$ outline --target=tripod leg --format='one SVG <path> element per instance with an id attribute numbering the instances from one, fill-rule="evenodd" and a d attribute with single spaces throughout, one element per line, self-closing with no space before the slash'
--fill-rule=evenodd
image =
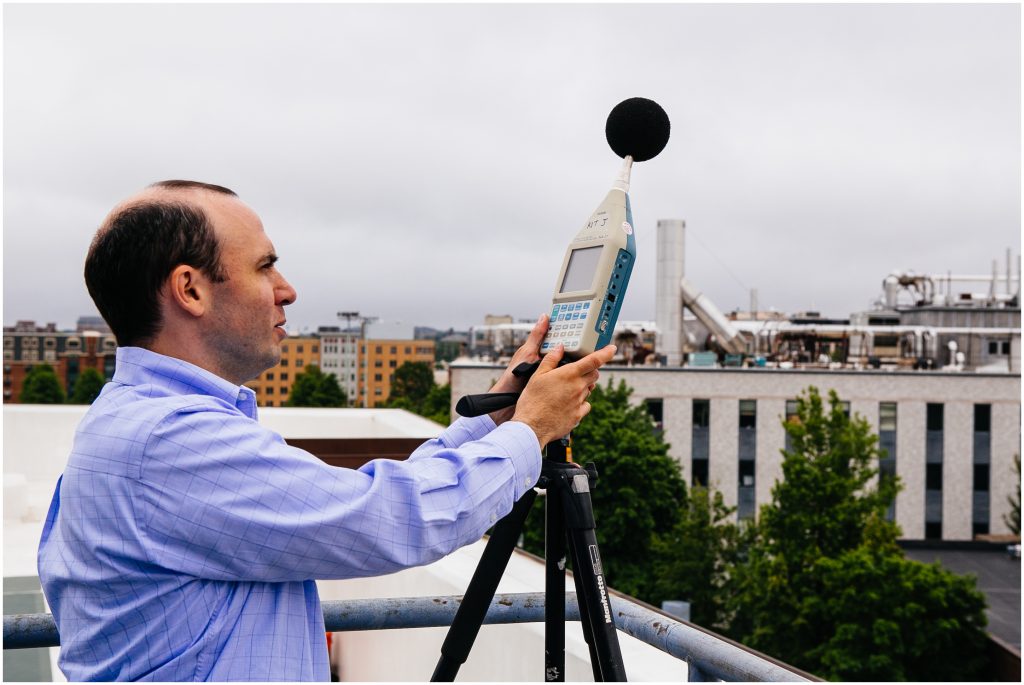
<path id="1" fill-rule="evenodd" d="M 594 682 L 601 682 L 600 660 L 598 656 L 594 641 L 594 631 L 590 615 L 590 609 L 584 595 L 583 588 L 580 583 L 579 573 L 572 571 L 572 581 L 577 591 L 577 600 L 580 606 L 580 626 L 583 631 L 583 638 L 587 643 L 587 648 L 590 652 L 590 658 L 591 668 L 594 673 Z M 572 557 L 572 569 L 580 568 L 580 553 L 575 547 L 575 541 L 570 538 L 568 542 L 569 546 L 569 555 Z"/>
<path id="2" fill-rule="evenodd" d="M 545 682 L 565 682 L 565 578 L 566 540 L 564 526 L 564 515 L 559 487 L 548 487 L 545 506 Z"/>
<path id="3" fill-rule="evenodd" d="M 515 504 L 511 512 L 497 523 L 485 548 L 441 649 L 442 653 L 430 681 L 436 682 L 452 682 L 468 656 L 498 585 L 521 533 L 526 518 L 536 497 L 536 491 L 531 489 Z"/>
<path id="4" fill-rule="evenodd" d="M 574 578 L 580 605 L 581 617 L 586 623 L 583 630 L 586 637 L 589 628 L 591 658 L 596 681 L 626 681 L 626 676 L 609 601 L 606 582 L 597 543 L 588 474 L 581 469 L 562 473 L 563 503 L 569 539 L 569 547 L 573 555 Z"/>

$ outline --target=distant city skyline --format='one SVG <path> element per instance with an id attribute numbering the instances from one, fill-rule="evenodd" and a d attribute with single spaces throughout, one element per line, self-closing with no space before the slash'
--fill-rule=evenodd
<path id="1" fill-rule="evenodd" d="M 338 324 L 336 311 L 355 310 L 392 322 L 464 330 L 494 313 L 532 320 L 547 309 L 564 248 L 612 183 L 621 163 L 604 141 L 604 119 L 617 102 L 637 95 L 657 100 L 672 118 L 672 136 L 663 154 L 634 168 L 631 196 L 637 231 L 638 260 L 620 319 L 654 320 L 656 221 L 687 220 L 686 276 L 724 311 L 748 308 L 751 288 L 758 289 L 760 308 L 841 317 L 869 307 L 894 267 L 929 273 L 989 273 L 994 259 L 1003 271 L 1006 249 L 1021 253 L 1021 8 L 1016 4 L 578 5 L 313 5 L 23 4 L 4 7 L 4 325 L 26 318 L 72 328 L 78 316 L 95 314 L 80 273 L 92 233 L 113 205 L 147 183 L 168 178 L 192 178 L 230 186 L 261 215 L 299 299 L 286 310 L 291 332 Z"/>

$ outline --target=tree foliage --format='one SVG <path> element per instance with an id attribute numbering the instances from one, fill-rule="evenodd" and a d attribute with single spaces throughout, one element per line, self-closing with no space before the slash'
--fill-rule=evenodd
<path id="1" fill-rule="evenodd" d="M 52 366 L 46 363 L 33 366 L 26 375 L 19 398 L 20 402 L 26 404 L 60 404 L 65 402 L 65 392 Z"/>
<path id="2" fill-rule="evenodd" d="M 644 406 L 632 406 L 628 400 L 633 391 L 623 382 L 614 387 L 609 380 L 608 386 L 597 386 L 588 398 L 593 408 L 572 434 L 571 450 L 576 463 L 595 462 L 600 479 L 590 492 L 597 525 L 596 534 L 609 584 L 620 591 L 642 597 L 650 584 L 651 555 L 656 535 L 671 532 L 679 519 L 685 499 L 685 485 L 677 462 L 668 455 L 668 445 L 657 432 Z M 544 526 L 543 503 L 546 498 L 539 498 L 524 530 L 524 546 L 534 553 L 543 554 Z"/>
<path id="3" fill-rule="evenodd" d="M 292 407 L 347 407 L 347 399 L 335 376 L 324 373 L 317 365 L 307 365 L 304 370 L 296 375 L 289 397 L 283 406 Z"/>
<path id="4" fill-rule="evenodd" d="M 690 601 L 690 618 L 694 623 L 711 628 L 721 628 L 726 620 L 726 599 L 728 591 L 729 566 L 734 563 L 740 531 L 732 521 L 733 508 L 725 506 L 722 493 L 695 485 L 684 497 L 679 520 L 669 532 L 656 535 L 652 547 L 651 577 L 646 599 L 655 604 L 671 599 Z"/>
<path id="5" fill-rule="evenodd" d="M 90 367 L 84 369 L 78 377 L 74 384 L 71 395 L 67 401 L 71 404 L 91 404 L 99 394 L 105 384 L 105 380 L 102 374 L 94 368 Z"/>
<path id="6" fill-rule="evenodd" d="M 899 529 L 884 516 L 899 487 L 897 480 L 877 479 L 878 440 L 863 417 L 847 417 L 835 392 L 830 393 L 828 410 L 813 386 L 799 398 L 796 420 L 783 423 L 792 440 L 792 449 L 783 452 L 783 477 L 772 490 L 772 501 L 761 508 L 759 520 L 752 528 L 742 559 L 731 571 L 728 634 L 747 645 L 826 678 L 846 680 L 924 680 L 976 678 L 984 661 L 984 601 L 972 578 L 960 578 L 938 567 L 907 560 L 895 543 Z"/>
<path id="7" fill-rule="evenodd" d="M 420 403 L 424 400 L 435 385 L 433 370 L 430 364 L 420 361 L 406 361 L 396 369 L 391 386 L 390 397 L 405 398 L 415 403 Z"/>
<path id="8" fill-rule="evenodd" d="M 425 362 L 406 362 L 396 369 L 391 387 L 390 396 L 384 406 L 405 409 L 443 425 L 448 425 L 451 420 L 451 390 L 448 384 L 439 386 L 435 383 L 431 366 Z"/>

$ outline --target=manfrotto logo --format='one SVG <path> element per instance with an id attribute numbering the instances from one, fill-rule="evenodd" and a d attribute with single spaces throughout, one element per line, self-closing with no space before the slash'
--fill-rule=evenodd
<path id="1" fill-rule="evenodd" d="M 597 575 L 597 583 L 599 591 L 602 608 L 604 613 L 605 623 L 612 623 L 612 621 L 607 593 L 602 575 Z"/>

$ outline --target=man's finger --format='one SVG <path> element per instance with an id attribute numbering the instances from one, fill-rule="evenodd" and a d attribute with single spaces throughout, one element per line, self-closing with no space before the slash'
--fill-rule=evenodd
<path id="1" fill-rule="evenodd" d="M 546 373 L 556 368 L 564 353 L 564 348 L 562 344 L 557 344 L 543 357 L 535 374 L 542 373 Z"/>
<path id="2" fill-rule="evenodd" d="M 582 376 L 596 370 L 611 360 L 615 353 L 616 349 L 616 345 L 609 345 L 588 355 L 577 362 L 574 365 Z"/>

